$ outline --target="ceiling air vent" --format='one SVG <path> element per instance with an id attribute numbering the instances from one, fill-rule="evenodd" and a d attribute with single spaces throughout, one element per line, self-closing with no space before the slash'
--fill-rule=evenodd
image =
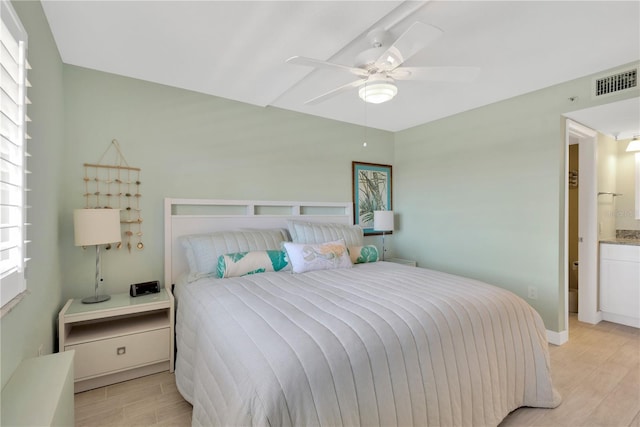
<path id="1" fill-rule="evenodd" d="M 617 73 L 594 79 L 594 97 L 616 93 L 630 89 L 636 88 L 638 85 L 638 69 L 634 68 L 618 72 Z"/>

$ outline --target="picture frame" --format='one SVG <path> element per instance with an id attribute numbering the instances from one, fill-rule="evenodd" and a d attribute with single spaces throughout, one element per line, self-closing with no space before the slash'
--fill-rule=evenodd
<path id="1" fill-rule="evenodd" d="M 382 231 L 374 231 L 373 226 L 373 212 L 376 210 L 392 210 L 392 165 L 371 163 L 352 161 L 352 191 L 354 207 L 354 224 L 359 225 L 363 228 L 365 235 L 381 235 Z M 385 232 L 386 235 L 392 232 Z"/>

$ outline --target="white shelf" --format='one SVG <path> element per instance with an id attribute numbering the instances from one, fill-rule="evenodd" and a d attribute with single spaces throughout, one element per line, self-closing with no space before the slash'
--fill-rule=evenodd
<path id="1" fill-rule="evenodd" d="M 151 294 L 135 297 L 130 297 L 128 293 L 114 294 L 109 301 L 93 304 L 83 304 L 80 299 L 70 300 L 71 302 L 66 310 L 63 309 L 65 315 L 66 323 L 79 322 L 88 320 L 132 314 L 168 308 L 172 306 L 172 300 L 166 290 L 162 289 L 160 293 Z"/>
<path id="2" fill-rule="evenodd" d="M 166 309 L 144 315 L 134 315 L 117 318 L 110 318 L 109 321 L 89 322 L 72 325 L 65 341 L 65 346 L 67 346 L 121 336 L 150 331 L 170 327 L 169 314 Z"/>

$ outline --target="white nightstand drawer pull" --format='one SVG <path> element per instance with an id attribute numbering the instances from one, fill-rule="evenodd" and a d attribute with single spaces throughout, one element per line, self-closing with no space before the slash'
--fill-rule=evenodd
<path id="1" fill-rule="evenodd" d="M 124 355 L 126 352 L 126 347 L 118 347 L 117 350 L 117 355 Z"/>

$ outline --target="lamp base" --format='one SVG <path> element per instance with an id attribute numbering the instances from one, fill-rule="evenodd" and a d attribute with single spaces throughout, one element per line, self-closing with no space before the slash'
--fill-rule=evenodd
<path id="1" fill-rule="evenodd" d="M 87 297 L 82 299 L 81 302 L 85 304 L 89 304 L 98 303 L 110 300 L 112 298 L 108 295 L 101 295 L 99 296 L 95 296 Z"/>

